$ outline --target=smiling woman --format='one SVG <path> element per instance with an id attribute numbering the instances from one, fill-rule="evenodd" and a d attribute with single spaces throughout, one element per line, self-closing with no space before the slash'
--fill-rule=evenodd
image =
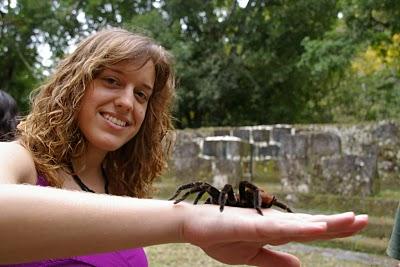
<path id="1" fill-rule="evenodd" d="M 100 174 L 100 162 L 110 177 L 119 177 L 109 181 L 114 194 L 142 197 L 150 195 L 152 181 L 161 171 L 165 164 L 160 141 L 172 127 L 169 108 L 173 92 L 173 74 L 170 62 L 171 58 L 168 52 L 153 42 L 150 38 L 118 29 L 102 31 L 84 40 L 71 55 L 64 59 L 48 82 L 39 88 L 30 115 L 20 124 L 21 141 L 32 153 L 35 166 L 39 173 L 43 173 L 51 186 L 60 187 L 71 179 L 59 175 L 59 171 L 67 170 L 71 162 L 77 172 L 85 171 L 82 176 L 91 177 L 88 182 L 101 188 L 95 177 Z M 97 171 L 90 171 L 84 166 L 89 164 L 97 165 Z M 96 155 L 97 163 L 92 163 L 90 155 Z M 125 128 L 117 124 L 121 121 L 126 123 Z M 148 148 L 143 147 L 143 143 L 148 144 Z M 67 147 L 65 141 L 69 143 Z"/>
<path id="2" fill-rule="evenodd" d="M 64 266 L 148 266 L 143 246 L 171 243 L 189 243 L 199 247 L 216 260 L 229 264 L 245 264 L 261 266 L 299 266 L 299 261 L 295 256 L 273 250 L 264 246 L 282 244 L 293 241 L 302 242 L 353 235 L 366 226 L 368 216 L 350 213 L 330 215 L 289 214 L 270 209 L 262 210 L 263 217 L 245 208 L 225 207 L 223 214 L 209 205 L 174 204 L 168 201 L 148 199 L 153 181 L 166 166 L 168 151 L 171 142 L 167 133 L 172 130 L 170 109 L 174 90 L 174 77 L 170 54 L 150 38 L 123 30 L 114 28 L 101 31 L 89 37 L 77 46 L 76 50 L 62 61 L 47 82 L 39 87 L 32 103 L 31 113 L 18 125 L 16 142 L 0 142 L 0 253 L 0 264 L 11 266 Z"/>

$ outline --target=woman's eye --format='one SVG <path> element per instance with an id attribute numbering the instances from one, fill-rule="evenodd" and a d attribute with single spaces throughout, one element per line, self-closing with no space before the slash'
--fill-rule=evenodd
<path id="1" fill-rule="evenodd" d="M 140 91 L 135 92 L 135 94 L 142 100 L 147 100 L 147 96 L 144 92 Z"/>
<path id="2" fill-rule="evenodd" d="M 106 83 L 110 85 L 115 86 L 119 85 L 119 81 L 116 79 L 112 77 L 104 77 L 103 79 Z"/>

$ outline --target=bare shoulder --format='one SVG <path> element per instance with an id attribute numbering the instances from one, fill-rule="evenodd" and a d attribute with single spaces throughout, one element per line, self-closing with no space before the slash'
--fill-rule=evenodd
<path id="1" fill-rule="evenodd" d="M 15 142 L 0 142 L 0 183 L 27 183 L 36 184 L 36 171 L 33 159 L 30 152 L 18 142 L 14 141 Z"/>

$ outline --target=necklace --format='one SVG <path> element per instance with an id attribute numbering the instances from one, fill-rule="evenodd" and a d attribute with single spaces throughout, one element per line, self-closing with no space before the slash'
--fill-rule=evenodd
<path id="1" fill-rule="evenodd" d="M 74 180 L 79 186 L 83 191 L 87 192 L 96 193 L 85 184 L 83 182 L 78 175 L 74 171 L 72 163 L 70 165 L 71 172 L 72 170 L 71 174 Z M 101 167 L 102 174 L 105 182 L 104 188 L 106 194 L 109 194 L 108 186 L 109 182 L 108 178 L 103 167 Z"/>

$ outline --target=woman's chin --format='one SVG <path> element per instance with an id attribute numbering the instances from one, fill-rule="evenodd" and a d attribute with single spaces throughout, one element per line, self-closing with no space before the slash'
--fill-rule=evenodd
<path id="1" fill-rule="evenodd" d="M 96 148 L 97 148 L 97 150 L 106 152 L 111 152 L 117 150 L 123 146 L 126 142 L 122 142 L 121 140 L 99 140 L 96 142 L 92 143 L 92 146 Z"/>

